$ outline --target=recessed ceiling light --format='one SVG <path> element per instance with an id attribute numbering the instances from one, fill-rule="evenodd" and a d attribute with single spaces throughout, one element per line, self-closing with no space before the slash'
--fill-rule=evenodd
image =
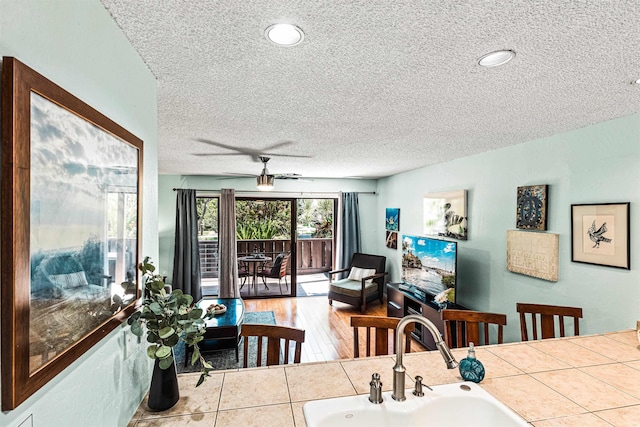
<path id="1" fill-rule="evenodd" d="M 303 40 L 304 34 L 300 28 L 291 24 L 275 24 L 268 27 L 265 31 L 265 36 L 272 42 L 281 46 L 286 46 L 288 47 L 297 45 Z"/>
<path id="2" fill-rule="evenodd" d="M 485 67 L 494 67 L 499 66 L 505 64 L 511 60 L 515 57 L 515 52 L 511 50 L 499 50 L 487 54 L 481 57 L 478 61 L 478 65 Z"/>
<path id="3" fill-rule="evenodd" d="M 636 85 L 640 85 L 640 78 L 636 80 L 632 83 L 638 84 Z"/>

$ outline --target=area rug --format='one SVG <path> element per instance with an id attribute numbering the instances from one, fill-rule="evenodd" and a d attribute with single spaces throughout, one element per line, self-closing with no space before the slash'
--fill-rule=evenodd
<path id="1" fill-rule="evenodd" d="M 242 368 L 244 363 L 244 339 L 242 339 L 238 348 L 239 355 L 239 360 L 236 362 L 235 349 L 215 351 L 211 351 L 203 353 L 204 358 L 217 370 Z M 193 365 L 184 366 L 185 356 L 185 347 L 182 341 L 174 347 L 174 355 L 176 362 L 177 373 L 190 372 L 199 372 L 201 368 L 199 362 Z M 244 317 L 243 324 L 267 324 L 276 325 L 275 315 L 273 311 L 265 311 L 263 312 L 245 312 Z M 249 341 L 249 359 L 255 365 L 257 346 L 257 342 L 255 338 Z M 263 360 L 263 364 L 266 363 L 266 351 Z M 262 345 L 266 348 L 266 342 Z M 251 362 L 248 366 L 252 366 Z"/>

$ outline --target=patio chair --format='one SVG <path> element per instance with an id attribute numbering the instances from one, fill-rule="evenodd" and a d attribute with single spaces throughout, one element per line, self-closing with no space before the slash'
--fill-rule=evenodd
<path id="1" fill-rule="evenodd" d="M 287 272 L 288 264 L 290 257 L 290 253 L 281 253 L 277 255 L 270 269 L 264 269 L 256 274 L 261 277 L 265 286 L 268 290 L 266 279 L 271 278 L 278 279 L 278 283 L 280 290 L 281 295 L 282 293 L 282 280 L 283 278 L 288 291 L 289 288 L 286 276 L 287 276 Z"/>
<path id="2" fill-rule="evenodd" d="M 367 304 L 378 299 L 382 305 L 383 297 L 384 278 L 388 273 L 384 271 L 386 263 L 386 257 L 382 256 L 359 253 L 354 253 L 352 259 L 350 267 L 344 269 L 329 271 L 329 290 L 328 294 L 329 304 L 333 305 L 333 299 L 359 308 L 362 313 L 365 312 Z M 332 277 L 336 274 L 349 271 L 349 276 L 334 282 Z"/>
<path id="3" fill-rule="evenodd" d="M 238 261 L 238 278 L 240 279 L 241 283 L 240 289 L 244 288 L 243 287 L 246 283 L 251 274 L 245 263 L 241 261 Z"/>

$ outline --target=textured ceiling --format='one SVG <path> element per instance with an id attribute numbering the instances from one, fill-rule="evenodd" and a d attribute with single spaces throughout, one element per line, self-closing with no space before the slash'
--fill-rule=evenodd
<path id="1" fill-rule="evenodd" d="M 271 173 L 298 173 L 308 177 L 381 177 L 574 129 L 640 111 L 640 85 L 630 84 L 640 77 L 640 1 L 542 1 L 520 0 L 494 1 L 307 1 L 231 0 L 213 1 L 101 0 L 158 80 L 159 168 L 161 173 L 199 175 L 258 174 L 263 166 L 248 156 L 229 155 L 235 151 L 202 140 L 273 155 L 268 167 Z M 285 48 L 270 43 L 263 35 L 268 25 L 281 22 L 294 23 L 304 30 L 305 40 L 297 46 Z M 479 56 L 498 49 L 513 49 L 517 57 L 505 66 L 488 69 L 477 66 Z M 274 154 L 303 157 L 280 157 Z"/>

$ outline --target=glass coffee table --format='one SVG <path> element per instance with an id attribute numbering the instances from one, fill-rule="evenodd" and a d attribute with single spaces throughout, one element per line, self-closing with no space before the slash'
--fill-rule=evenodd
<path id="1" fill-rule="evenodd" d="M 226 306 L 226 312 L 214 316 L 210 319 L 205 320 L 206 328 L 203 341 L 198 344 L 201 352 L 219 351 L 229 349 L 235 349 L 236 362 L 239 360 L 238 347 L 240 339 L 240 330 L 244 315 L 244 303 L 242 299 L 238 298 L 233 299 L 229 298 L 205 298 L 197 302 L 197 306 L 206 312 L 207 308 L 213 304 L 221 304 Z M 187 345 L 185 361 L 185 366 L 187 366 L 190 360 L 190 349 Z"/>

